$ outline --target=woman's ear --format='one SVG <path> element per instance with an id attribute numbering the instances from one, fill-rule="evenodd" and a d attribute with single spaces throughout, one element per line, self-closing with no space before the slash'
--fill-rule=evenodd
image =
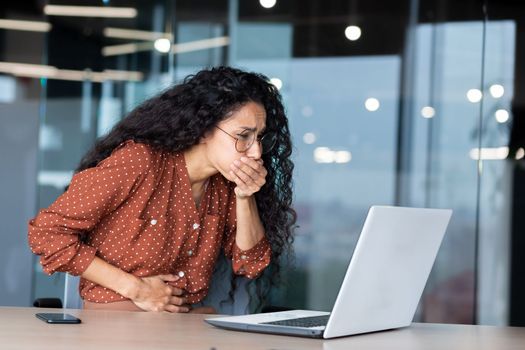
<path id="1" fill-rule="evenodd" d="M 208 142 L 211 138 L 213 133 L 210 129 L 210 131 L 206 131 L 200 139 L 199 142 L 199 144 L 204 144 Z"/>

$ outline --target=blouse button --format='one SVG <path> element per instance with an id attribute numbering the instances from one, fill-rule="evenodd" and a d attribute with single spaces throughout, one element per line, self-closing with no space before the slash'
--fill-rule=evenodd
<path id="1" fill-rule="evenodd" d="M 193 251 L 192 250 L 188 250 L 187 254 L 188 256 L 192 256 L 193 255 Z"/>
<path id="2" fill-rule="evenodd" d="M 151 225 L 156 225 L 157 224 L 157 220 L 155 219 L 153 219 L 150 221 Z"/>
<path id="3" fill-rule="evenodd" d="M 178 274 L 179 277 L 181 278 L 185 276 L 185 275 L 184 271 L 179 271 Z"/>
<path id="4" fill-rule="evenodd" d="M 239 257 L 243 260 L 246 260 L 247 258 L 247 256 L 246 255 L 242 255 Z"/>
<path id="5" fill-rule="evenodd" d="M 201 226 L 197 223 L 194 223 L 193 225 L 193 229 L 196 230 Z"/>

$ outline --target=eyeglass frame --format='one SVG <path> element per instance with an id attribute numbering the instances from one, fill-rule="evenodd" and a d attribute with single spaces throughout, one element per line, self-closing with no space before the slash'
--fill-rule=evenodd
<path id="1" fill-rule="evenodd" d="M 272 132 L 266 133 L 259 138 L 258 136 L 254 137 L 252 141 L 246 149 L 240 152 L 237 146 L 237 145 L 240 139 L 240 138 L 234 136 L 226 131 L 220 127 L 216 125 L 215 127 L 223 132 L 230 137 L 235 140 L 235 148 L 238 153 L 243 153 L 247 151 L 252 147 L 256 140 L 258 142 L 261 148 L 261 153 L 264 154 L 268 152 L 273 149 L 274 146 L 275 148 L 275 141 L 274 144 L 267 150 L 266 151 L 262 145 L 262 140 L 268 135 L 272 134 Z"/>

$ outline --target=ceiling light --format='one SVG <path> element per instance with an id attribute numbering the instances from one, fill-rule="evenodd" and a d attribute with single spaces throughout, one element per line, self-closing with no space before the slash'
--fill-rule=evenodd
<path id="1" fill-rule="evenodd" d="M 504 88 L 502 85 L 498 84 L 494 84 L 490 86 L 489 90 L 491 94 L 494 98 L 499 98 L 503 96 L 504 94 Z"/>
<path id="2" fill-rule="evenodd" d="M 495 118 L 498 123 L 504 123 L 508 121 L 509 119 L 509 113 L 507 110 L 503 109 L 498 109 L 495 113 Z"/>
<path id="3" fill-rule="evenodd" d="M 229 45 L 229 37 L 224 36 L 208 39 L 199 40 L 183 43 L 175 44 L 171 45 L 171 50 L 173 54 L 202 50 Z M 102 52 L 103 56 L 111 56 L 127 54 L 131 54 L 143 51 L 150 51 L 155 48 L 153 42 L 140 42 L 138 43 L 132 43 L 116 45 L 106 46 L 102 48 Z"/>
<path id="4" fill-rule="evenodd" d="M 218 47 L 225 46 L 229 44 L 229 36 L 222 36 L 224 37 L 219 37 L 207 39 L 193 41 L 184 43 L 176 44 L 172 46 L 172 52 L 175 54 L 179 53 L 196 51 Z"/>
<path id="5" fill-rule="evenodd" d="M 171 45 L 171 43 L 169 39 L 164 38 L 160 38 L 160 39 L 155 40 L 154 44 L 154 48 L 158 51 L 162 53 L 166 53 L 170 51 Z"/>
<path id="6" fill-rule="evenodd" d="M 351 41 L 355 41 L 359 39 L 361 36 L 361 31 L 360 27 L 353 25 L 346 27 L 345 31 L 345 35 L 347 39 Z"/>
<path id="7" fill-rule="evenodd" d="M 378 99 L 374 98 L 368 98 L 365 102 L 365 107 L 367 110 L 372 112 L 378 110 L 380 106 L 380 103 Z"/>
<path id="8" fill-rule="evenodd" d="M 303 142 L 307 144 L 311 144 L 315 143 L 316 139 L 316 137 L 314 133 L 310 132 L 303 134 Z"/>
<path id="9" fill-rule="evenodd" d="M 80 81 L 89 80 L 95 82 L 101 82 L 109 80 L 118 81 L 139 81 L 143 80 L 143 73 L 136 71 L 127 71 L 107 70 L 100 72 L 95 72 L 88 70 L 73 70 L 59 69 L 53 66 L 8 62 L 0 62 L 0 73 L 5 73 L 20 77 L 39 78 L 44 78 L 61 80 Z"/>
<path id="10" fill-rule="evenodd" d="M 276 0 L 259 0 L 260 5 L 265 8 L 271 8 L 275 6 L 276 2 Z"/>
<path id="11" fill-rule="evenodd" d="M 499 147 L 497 148 L 481 148 L 481 152 L 479 148 L 470 149 L 472 150 L 469 153 L 471 159 L 476 160 L 501 160 L 506 159 L 509 153 L 509 147 Z"/>
<path id="12" fill-rule="evenodd" d="M 149 42 L 132 43 L 116 45 L 106 46 L 102 48 L 102 56 L 114 56 L 119 55 L 136 53 L 142 51 L 151 51 L 154 47 L 154 43 L 147 41 Z"/>
<path id="13" fill-rule="evenodd" d="M 275 78 L 271 78 L 270 81 L 279 91 L 281 89 L 283 84 L 281 79 L 277 78 L 273 77 Z"/>
<path id="14" fill-rule="evenodd" d="M 117 38 L 122 39 L 137 40 L 154 41 L 160 38 L 165 38 L 171 41 L 173 37 L 171 33 L 157 32 L 148 31 L 136 30 L 122 28 L 106 27 L 103 32 L 105 37 Z"/>
<path id="15" fill-rule="evenodd" d="M 62 16 L 85 17 L 95 17 L 118 18 L 135 18 L 137 15 L 137 11 L 135 8 L 125 7 L 111 7 L 103 6 L 105 7 L 89 6 L 73 6 L 51 5 L 46 5 L 44 8 L 44 14 L 51 16 Z"/>
<path id="16" fill-rule="evenodd" d="M 25 31 L 44 32 L 48 32 L 51 28 L 51 24 L 47 23 L 48 22 L 30 21 L 18 20 L 0 19 L 0 29 L 16 30 Z"/>
<path id="17" fill-rule="evenodd" d="M 435 109 L 434 108 L 429 106 L 422 107 L 421 114 L 423 117 L 428 119 L 434 117 L 435 113 Z"/>
<path id="18" fill-rule="evenodd" d="M 467 93 L 467 98 L 470 102 L 475 103 L 479 102 L 482 98 L 482 92 L 478 89 L 469 89 Z"/>

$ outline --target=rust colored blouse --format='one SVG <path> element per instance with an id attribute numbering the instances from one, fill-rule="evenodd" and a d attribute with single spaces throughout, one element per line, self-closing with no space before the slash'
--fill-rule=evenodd
<path id="1" fill-rule="evenodd" d="M 226 255 L 232 262 L 234 273 L 251 278 L 256 278 L 270 262 L 271 249 L 265 236 L 252 248 L 244 252 L 235 244 L 236 220 L 234 185 L 219 174 L 212 176 L 197 208 L 194 201 L 185 161 L 183 154 L 158 151 L 144 144 L 127 141 L 96 166 L 75 174 L 67 191 L 58 198 L 49 208 L 41 210 L 36 217 L 29 222 L 29 244 L 33 252 L 41 256 L 40 261 L 44 271 L 48 274 L 58 271 L 67 272 L 73 275 L 81 275 L 96 256 L 117 267 L 138 277 L 143 277 L 171 273 L 181 277 L 175 284 L 186 291 L 188 303 L 197 303 L 206 296 L 216 260 L 222 246 Z M 98 303 L 107 303 L 126 300 L 122 295 L 82 278 L 79 287 L 81 297 L 85 300 Z"/>

